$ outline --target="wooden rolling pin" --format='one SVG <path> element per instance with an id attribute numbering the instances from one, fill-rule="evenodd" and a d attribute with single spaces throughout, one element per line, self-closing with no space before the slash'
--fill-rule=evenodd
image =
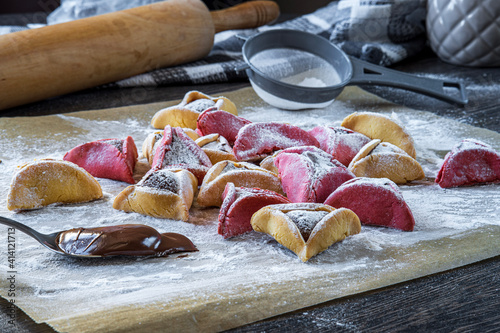
<path id="1" fill-rule="evenodd" d="M 223 10 L 210 12 L 203 2 L 198 0 L 169 0 L 148 5 L 31 30 L 27 30 L 0 36 L 0 110 L 45 99 L 119 80 L 158 68 L 176 65 L 200 59 L 208 54 L 213 45 L 214 33 L 230 29 L 254 28 L 265 24 L 277 18 L 280 10 L 274 1 L 253 1 Z"/>

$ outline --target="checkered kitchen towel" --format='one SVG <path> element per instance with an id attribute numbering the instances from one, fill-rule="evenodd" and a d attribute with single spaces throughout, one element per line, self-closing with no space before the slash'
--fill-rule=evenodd
<path id="1" fill-rule="evenodd" d="M 347 53 L 360 59 L 384 66 L 393 64 L 417 53 L 422 50 L 426 43 L 425 28 L 426 0 L 341 0 L 332 2 L 328 5 L 312 13 L 279 24 L 248 30 L 236 30 L 226 31 L 216 34 L 213 48 L 209 55 L 198 61 L 183 65 L 155 70 L 151 72 L 139 75 L 108 85 L 122 87 L 171 85 L 176 84 L 192 84 L 226 82 L 247 79 L 244 71 L 238 69 L 244 65 L 241 49 L 243 42 L 236 35 L 250 35 L 270 29 L 281 28 L 300 30 L 309 32 L 323 36 L 339 46 Z M 2 27 L 0 31 L 4 33 L 12 29 L 22 29 L 22 27 Z"/>

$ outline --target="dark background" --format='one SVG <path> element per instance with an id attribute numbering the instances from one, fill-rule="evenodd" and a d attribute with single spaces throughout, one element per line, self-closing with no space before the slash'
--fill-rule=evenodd
<path id="1" fill-rule="evenodd" d="M 11 0 L 5 0 L 0 3 L 0 14 L 20 13 L 43 12 L 49 13 L 58 7 L 60 3 L 60 0 L 19 0 L 15 1 Z M 302 0 L 273 0 L 280 5 L 281 11 L 285 13 L 306 13 L 314 11 L 314 9 L 318 8 L 330 2 L 332 0 L 310 0 L 306 1 Z M 245 0 L 203 0 L 210 9 L 219 9 L 226 8 L 233 5 L 247 1 Z"/>

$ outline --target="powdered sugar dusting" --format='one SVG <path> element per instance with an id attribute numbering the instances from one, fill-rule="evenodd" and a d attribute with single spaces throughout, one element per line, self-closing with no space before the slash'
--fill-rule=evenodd
<path id="1" fill-rule="evenodd" d="M 104 192 L 104 198 L 91 203 L 60 206 L 53 205 L 18 215 L 6 210 L 6 195 L 0 196 L 0 214 L 20 221 L 44 233 L 80 227 L 95 227 L 129 223 L 147 224 L 161 232 L 176 232 L 188 236 L 200 251 L 183 257 L 174 256 L 163 258 L 111 258 L 103 260 L 77 260 L 52 253 L 27 236 L 16 231 L 16 248 L 19 294 L 15 302 L 37 321 L 47 321 L 61 331 L 70 331 L 75 318 L 84 315 L 90 326 L 100 323 L 88 315 L 94 313 L 110 313 L 119 306 L 130 306 L 138 316 L 148 311 L 162 317 L 172 330 L 184 331 L 201 327 L 216 331 L 331 299 L 433 273 L 500 254 L 497 246 L 500 235 L 500 191 L 498 185 L 443 189 L 436 185 L 400 186 L 401 191 L 416 220 L 415 232 L 363 226 L 361 233 L 347 238 L 304 263 L 268 235 L 253 232 L 228 240 L 217 235 L 217 209 L 191 208 L 189 222 L 155 218 L 114 210 L 112 204 L 114 197 L 129 184 L 112 180 L 98 179 Z M 142 142 L 152 130 L 149 125 L 152 116 L 161 106 L 139 111 L 134 106 L 117 112 L 97 111 L 27 119 L 0 118 L 0 192 L 7 193 L 16 166 L 34 159 L 47 157 L 60 158 L 71 148 L 79 144 L 105 138 L 132 136 L 136 142 Z M 252 121 L 285 121 L 307 130 L 320 125 L 338 125 L 346 115 L 361 109 L 386 114 L 396 113 L 415 142 L 418 160 L 429 177 L 434 177 L 446 153 L 463 138 L 475 138 L 489 144 L 498 151 L 500 147 L 500 134 L 466 125 L 425 112 L 413 111 L 365 97 L 347 89 L 329 108 L 289 112 L 270 107 L 248 90 L 226 94 L 238 107 L 241 116 Z M 6 278 L 7 261 L 0 263 L 0 278 Z M 0 256 L 7 258 L 7 247 L 2 247 Z M 221 311 L 228 314 L 229 319 L 220 318 Z M 0 230 L 5 236 L 7 228 L 0 225 Z M 147 320 L 142 315 L 136 322 Z M 6 289 L 0 289 L 0 294 L 5 295 Z"/>
<path id="2" fill-rule="evenodd" d="M 317 140 L 311 135 L 299 127 L 285 123 L 271 122 L 263 123 L 250 123 L 241 128 L 239 132 L 233 148 L 236 156 L 239 160 L 254 160 L 261 159 L 272 154 L 275 151 L 297 146 L 310 145 L 319 146 Z"/>
<path id="3" fill-rule="evenodd" d="M 107 139 L 102 141 L 108 144 L 112 145 L 118 149 L 122 154 L 123 152 L 123 148 L 124 140 L 116 139 Z"/>
<path id="4" fill-rule="evenodd" d="M 137 185 L 142 186 L 149 187 L 160 190 L 169 191 L 173 193 L 178 193 L 179 189 L 179 184 L 177 179 L 173 173 L 166 169 L 162 169 L 151 173 L 142 179 Z"/>
<path id="5" fill-rule="evenodd" d="M 300 231 L 305 241 L 307 241 L 312 231 L 319 221 L 329 213 L 326 211 L 314 211 L 298 210 L 295 210 L 284 213 L 296 224 Z"/>
<path id="6" fill-rule="evenodd" d="M 459 151 L 475 149 L 482 149 L 487 150 L 491 152 L 495 152 L 494 151 L 491 146 L 484 143 L 478 140 L 467 138 L 469 139 L 465 139 L 454 147 L 453 147 L 452 151 Z"/>
<path id="7" fill-rule="evenodd" d="M 309 151 L 305 151 L 302 155 L 304 155 L 311 161 L 313 170 L 314 170 L 314 174 L 312 177 L 313 181 L 322 177 L 327 173 L 331 173 L 333 169 L 337 168 L 339 165 L 334 164 L 329 156 L 324 155 Z"/>
<path id="8" fill-rule="evenodd" d="M 408 155 L 405 151 L 398 147 L 392 144 L 385 142 L 381 142 L 369 153 L 372 154 L 392 154 L 396 153 L 397 154 Z"/>
<path id="9" fill-rule="evenodd" d="M 380 187 L 390 191 L 395 195 L 398 200 L 404 201 L 404 198 L 397 184 L 386 178 L 374 178 L 362 177 L 358 177 L 350 180 L 341 185 L 339 188 L 345 188 L 345 187 L 361 185 L 369 187 Z"/>
<path id="10" fill-rule="evenodd" d="M 215 102 L 210 99 L 201 98 L 196 100 L 195 100 L 185 105 L 185 107 L 189 109 L 190 110 L 195 111 L 200 113 L 210 107 L 214 106 Z"/>
<path id="11" fill-rule="evenodd" d="M 165 156 L 162 162 L 162 167 L 166 167 L 170 165 L 183 165 L 196 166 L 200 165 L 200 160 L 198 156 L 194 152 L 187 148 L 185 144 L 181 140 L 175 133 L 172 133 L 172 141 L 165 153 Z"/>

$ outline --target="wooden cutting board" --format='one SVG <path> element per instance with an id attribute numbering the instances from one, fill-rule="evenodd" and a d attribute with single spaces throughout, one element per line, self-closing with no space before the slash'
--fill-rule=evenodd
<path id="1" fill-rule="evenodd" d="M 192 209 L 189 222 L 164 220 L 112 210 L 112 199 L 127 184 L 100 179 L 105 195 L 104 200 L 78 205 L 45 207 L 39 210 L 16 214 L 6 210 L 6 195 L 0 197 L 0 214 L 23 222 L 43 233 L 83 226 L 100 226 L 127 223 L 144 223 L 164 232 L 179 232 L 191 238 L 201 251 L 189 255 L 149 259 L 115 258 L 85 260 L 68 258 L 49 252 L 27 236 L 16 231 L 16 289 L 15 303 L 37 322 L 46 322 L 60 332 L 152 332 L 156 331 L 207 332 L 223 330 L 326 301 L 393 284 L 461 266 L 500 254 L 500 186 L 492 185 L 444 190 L 435 185 L 402 186 L 401 190 L 416 219 L 415 232 L 404 232 L 383 228 L 363 227 L 362 232 L 339 243 L 304 264 L 292 253 L 264 234 L 250 233 L 227 241 L 217 234 L 217 209 Z M 81 143 L 102 138 L 122 138 L 130 134 L 140 148 L 144 138 L 153 130 L 149 125 L 150 119 L 158 109 L 178 103 L 170 102 L 31 118 L 0 118 L 0 192 L 6 194 L 16 165 L 38 158 L 61 158 L 67 150 Z M 500 151 L 500 134 L 439 117 L 429 112 L 416 111 L 389 103 L 354 87 L 349 87 L 326 109 L 295 112 L 282 111 L 268 106 L 257 97 L 251 87 L 223 94 L 237 104 L 241 116 L 253 121 L 285 121 L 308 129 L 319 124 L 339 124 L 344 117 L 355 111 L 372 111 L 395 116 L 405 125 L 415 141 L 418 159 L 428 176 L 434 177 L 446 152 L 461 139 L 472 137 L 488 143 Z M 8 271 L 6 246 L 0 248 L 0 277 L 4 282 Z M 7 288 L 0 288 L 0 295 L 8 300 Z M 5 236 L 7 228 L 0 225 L 0 232 Z"/>

